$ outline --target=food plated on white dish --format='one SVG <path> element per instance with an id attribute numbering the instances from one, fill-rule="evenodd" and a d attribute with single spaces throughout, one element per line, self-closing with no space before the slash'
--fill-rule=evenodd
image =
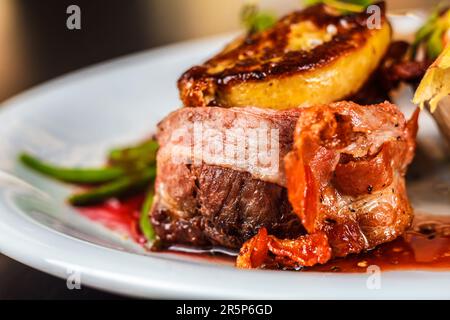
<path id="1" fill-rule="evenodd" d="M 379 28 L 366 27 L 372 14 L 364 9 L 354 12 L 319 3 L 289 15 L 260 29 L 254 29 L 230 42 L 230 36 L 175 45 L 112 62 L 61 78 L 9 101 L 0 114 L 1 151 L 0 248 L 6 255 L 61 277 L 74 270 L 79 270 L 86 284 L 115 292 L 144 297 L 240 298 L 380 298 L 446 297 L 443 284 L 450 283 L 450 230 L 449 169 L 445 159 L 444 138 L 430 114 L 405 101 L 401 96 L 416 90 L 428 68 L 440 68 L 446 50 L 431 50 L 433 31 L 414 40 L 418 17 L 396 16 L 389 19 L 381 2 Z M 406 25 L 411 24 L 411 42 L 396 41 L 395 26 Z M 375 288 L 368 284 L 368 276 L 381 271 L 381 285 Z M 427 107 L 434 96 L 419 95 L 415 97 Z M 439 151 L 427 154 L 430 139 Z M 446 18 L 446 10 L 440 9 L 437 20 Z M 422 86 L 431 91 L 436 80 Z M 271 291 L 262 290 L 270 280 Z M 447 43 L 442 31 L 442 49 Z"/>

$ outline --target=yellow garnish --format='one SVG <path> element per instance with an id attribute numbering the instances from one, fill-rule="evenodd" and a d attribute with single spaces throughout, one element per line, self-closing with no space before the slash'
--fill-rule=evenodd
<path id="1" fill-rule="evenodd" d="M 368 6 L 374 2 L 374 0 L 304 0 L 305 4 L 308 5 L 312 5 L 320 3 L 323 3 L 329 6 L 339 10 L 345 13 L 352 12 L 361 12 L 365 10 Z"/>
<path id="2" fill-rule="evenodd" d="M 446 96 L 450 95 L 450 45 L 447 46 L 434 63 L 429 68 L 416 91 L 413 101 L 413 103 L 418 104 L 422 109 L 428 103 L 431 112 L 434 112 L 438 106 L 439 102 Z"/>

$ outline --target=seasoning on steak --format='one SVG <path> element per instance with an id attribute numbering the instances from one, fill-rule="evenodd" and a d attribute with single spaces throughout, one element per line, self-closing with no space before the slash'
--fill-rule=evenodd
<path id="1" fill-rule="evenodd" d="M 294 128 L 301 110 L 278 111 L 255 108 L 225 108 L 206 107 L 204 108 L 183 108 L 172 113 L 159 124 L 157 136 L 160 147 L 157 158 L 157 176 L 155 186 L 155 201 L 152 211 L 152 222 L 159 239 L 164 245 L 181 244 L 205 247 L 216 246 L 238 249 L 262 227 L 266 228 L 270 233 L 285 238 L 296 237 L 304 231 L 298 218 L 293 212 L 288 200 L 284 171 L 283 158 L 292 148 Z"/>
<path id="2" fill-rule="evenodd" d="M 413 213 L 406 194 L 405 177 L 407 167 L 414 155 L 418 111 L 408 123 L 396 106 L 388 103 L 368 106 L 361 106 L 351 102 L 341 102 L 325 106 L 319 106 L 306 109 L 301 114 L 295 132 L 293 151 L 286 156 L 285 162 L 289 199 L 309 234 L 294 240 L 280 240 L 273 236 L 265 236 L 266 231 L 262 229 L 255 238 L 244 244 L 237 262 L 237 267 L 250 268 L 269 266 L 276 263 L 286 266 L 310 266 L 317 263 L 323 263 L 332 257 L 341 257 L 373 248 L 382 243 L 391 241 L 403 233 L 411 224 Z"/>

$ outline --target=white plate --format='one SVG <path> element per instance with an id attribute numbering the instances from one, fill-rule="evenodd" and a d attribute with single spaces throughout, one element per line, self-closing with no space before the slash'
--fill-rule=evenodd
<path id="1" fill-rule="evenodd" d="M 195 41 L 159 49 L 103 64 L 56 80 L 32 90 L 5 103 L 0 112 L 0 252 L 42 271 L 64 278 L 80 276 L 81 284 L 131 296 L 154 298 L 200 298 L 299 299 L 322 298 L 326 299 L 359 298 L 450 298 L 450 274 L 445 272 L 382 272 L 381 290 L 369 290 L 366 284 L 369 276 L 363 274 L 336 274 L 271 271 L 242 271 L 231 266 L 192 258 L 184 258 L 176 255 L 147 253 L 131 241 L 84 218 L 64 203 L 64 198 L 71 190 L 69 186 L 42 177 L 17 164 L 16 158 L 18 151 L 27 150 L 49 160 L 65 164 L 99 164 L 110 146 L 138 140 L 152 132 L 157 121 L 179 105 L 175 82 L 182 71 L 193 64 L 201 61 L 222 46 L 227 37 Z M 449 203 L 441 201 L 443 197 L 426 198 L 423 193 L 429 184 L 412 186 L 414 206 L 444 214 L 449 212 Z M 425 127 L 431 135 L 434 129 L 426 122 Z"/>

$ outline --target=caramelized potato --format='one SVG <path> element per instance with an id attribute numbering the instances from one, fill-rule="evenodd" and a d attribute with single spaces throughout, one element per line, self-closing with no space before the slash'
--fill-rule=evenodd
<path id="1" fill-rule="evenodd" d="M 295 12 L 281 19 L 270 29 L 235 40 L 220 53 L 200 66 L 195 66 L 183 74 L 178 83 L 181 98 L 185 106 L 191 107 L 206 106 L 239 107 L 250 106 L 279 109 L 283 109 L 330 103 L 350 96 L 358 91 L 377 67 L 388 48 L 391 37 L 391 28 L 382 12 L 380 29 L 369 29 L 367 25 L 368 13 L 344 15 L 325 5 L 316 5 L 299 12 Z"/>

